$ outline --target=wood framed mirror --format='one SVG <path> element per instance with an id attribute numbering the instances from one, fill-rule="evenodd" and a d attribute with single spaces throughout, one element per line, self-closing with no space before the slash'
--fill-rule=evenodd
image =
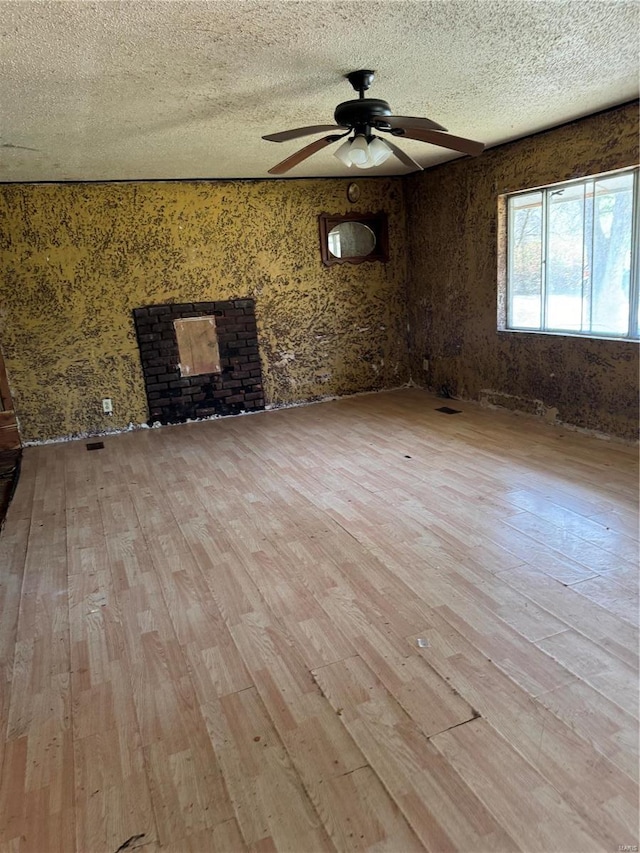
<path id="1" fill-rule="evenodd" d="M 338 215 L 322 213 L 319 217 L 319 225 L 322 261 L 327 266 L 346 263 L 356 264 L 371 261 L 388 262 L 388 234 L 387 217 L 384 212 L 372 213 L 353 213 Z"/>

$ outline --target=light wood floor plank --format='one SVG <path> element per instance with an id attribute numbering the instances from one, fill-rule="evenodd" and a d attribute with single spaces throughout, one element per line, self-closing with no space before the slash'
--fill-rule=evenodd
<path id="1" fill-rule="evenodd" d="M 537 641 L 536 644 L 585 682 L 589 684 L 624 710 L 637 718 L 639 714 L 638 670 L 629 666 L 583 635 L 570 629 Z"/>
<path id="2" fill-rule="evenodd" d="M 78 792 L 77 847 L 82 850 L 111 852 L 135 834 L 151 842 L 156 834 L 142 746 L 135 712 L 129 666 L 116 598 L 113 590 L 109 571 L 89 564 L 86 572 L 70 576 L 70 608 L 74 751 Z"/>
<path id="3" fill-rule="evenodd" d="M 507 584 L 520 591 L 537 604 L 543 607 L 573 628 L 591 639 L 632 667 L 638 669 L 638 633 L 636 628 L 570 587 L 566 586 L 531 566 L 525 566 L 500 574 Z M 633 596 L 630 596 L 629 609 L 633 608 Z"/>
<path id="4" fill-rule="evenodd" d="M 319 692 L 305 674 L 305 653 L 297 660 L 291 641 L 276 613 L 272 612 L 251 578 L 251 571 L 258 539 L 253 540 L 253 550 L 249 550 L 240 542 L 225 542 L 221 539 L 222 550 L 236 560 L 236 568 L 228 586 L 229 598 L 225 596 L 217 583 L 221 571 L 207 572 L 209 556 L 204 548 L 196 549 L 205 580 L 215 577 L 216 585 L 211 589 L 212 599 L 219 604 L 219 612 L 224 613 L 234 643 L 244 661 L 243 671 L 249 672 L 295 767 L 319 814 L 328 821 L 327 829 L 333 833 L 332 838 L 338 842 L 346 836 L 348 827 L 337 825 L 330 806 L 330 786 L 320 787 L 335 776 L 363 766 L 364 760 Z M 162 532 L 155 531 L 160 541 L 179 517 L 186 519 L 185 525 L 197 525 L 198 513 L 192 508 L 185 513 L 181 512 L 187 505 L 172 497 L 165 511 L 152 499 L 152 518 L 162 520 Z M 246 578 L 240 582 L 244 590 L 243 603 L 240 608 L 234 607 L 235 589 L 241 574 Z M 286 842 L 286 833 L 280 836 L 279 849 L 295 849 L 291 841 Z M 255 833 L 242 831 L 246 842 L 251 845 L 264 840 L 253 837 Z M 388 835 L 392 838 L 398 818 L 394 815 Z M 170 560 L 179 555 L 181 566 L 189 562 L 182 555 L 168 554 Z M 322 835 L 317 835 L 315 845 L 310 849 L 320 849 Z M 234 501 L 225 501 L 225 510 L 229 513 Z M 284 698 L 290 707 L 283 717 Z M 303 608 L 301 615 L 306 619 L 309 611 Z M 225 520 L 216 512 L 216 523 Z M 301 828 L 309 821 L 308 817 L 301 821 Z M 266 531 L 263 518 L 261 533 Z M 174 515 L 173 520 L 169 515 L 169 506 Z M 176 602 L 182 608 L 187 602 Z M 242 569 L 237 565 L 238 557 L 241 561 Z M 382 842 L 388 837 L 385 831 Z M 241 830 L 244 822 L 239 819 Z"/>
<path id="5" fill-rule="evenodd" d="M 468 724 L 437 735 L 433 740 L 436 747 L 459 773 L 500 825 L 529 850 L 547 853 L 551 850 L 576 851 L 594 849 L 593 840 L 585 820 L 578 817 L 554 788 L 538 773 L 484 720 L 475 720 Z M 520 792 L 527 790 L 527 797 L 523 798 Z"/>
<path id="6" fill-rule="evenodd" d="M 224 697 L 218 701 L 215 716 L 211 708 L 209 723 L 216 751 L 220 758 L 239 826 L 245 842 L 249 847 L 268 841 L 278 850 L 295 852 L 301 849 L 322 851 L 334 849 L 306 793 L 254 687 Z"/>
<path id="7" fill-rule="evenodd" d="M 479 850 L 518 850 L 518 846 L 480 804 L 478 800 L 446 762 L 442 761 L 417 724 L 406 715 L 358 656 L 314 670 L 314 676 L 336 711 L 407 818 L 427 850 L 452 851 L 474 847 Z"/>
<path id="8" fill-rule="evenodd" d="M 630 589 L 630 584 L 619 584 L 612 572 L 607 574 L 573 584 L 572 589 L 614 614 L 623 620 L 637 627 L 639 622 L 638 601 L 638 589 Z"/>
<path id="9" fill-rule="evenodd" d="M 24 562 L 24 573 L 11 685 L 2 780 L 0 784 L 0 813 L 6 817 L 0 823 L 0 840 L 20 851 L 64 851 L 75 848 L 75 786 L 71 714 L 69 614 L 67 596 L 66 528 L 64 512 L 65 498 L 65 476 L 61 457 L 40 452 L 35 473 L 32 516 Z"/>
<path id="10" fill-rule="evenodd" d="M 156 842 L 138 846 L 138 840 L 134 841 L 136 853 L 275 853 L 275 848 L 268 844 L 259 844 L 251 848 L 246 847 L 235 819 L 230 819 L 209 830 L 204 830 L 179 840 L 160 845 Z"/>
<path id="11" fill-rule="evenodd" d="M 597 754 L 592 743 L 579 736 L 575 731 L 516 685 L 464 637 L 450 625 L 438 611 L 433 613 L 431 624 L 419 634 L 428 641 L 428 646 L 420 651 L 435 669 L 457 689 L 461 689 L 479 712 L 531 766 L 565 798 L 583 818 L 591 820 L 590 826 L 595 848 L 613 844 L 615 838 L 632 836 L 637 831 L 638 817 L 637 795 L 635 787 L 601 752 Z M 417 637 L 409 637 L 408 641 L 413 645 Z"/>
<path id="12" fill-rule="evenodd" d="M 602 851 L 638 843 L 637 450 L 456 401 L 461 413 L 450 418 L 435 411 L 443 402 L 414 388 L 256 415 L 104 437 L 104 450 L 87 453 L 85 441 L 25 449 L 22 476 L 0 540 L 0 741 L 0 849 L 18 853 L 114 853 L 120 847 L 156 853 L 367 851 Z"/>
<path id="13" fill-rule="evenodd" d="M 194 591 L 183 579 L 186 570 L 176 564 L 175 578 L 172 570 L 173 545 L 168 545 L 156 525 L 157 513 L 167 520 L 161 508 L 152 502 L 149 521 L 140 526 L 140 505 L 126 495 L 119 499 L 122 505 L 105 511 L 107 553 L 116 579 L 116 595 L 124 629 L 124 644 L 130 669 L 134 702 L 159 843 L 169 845 L 210 832 L 233 816 L 221 770 L 208 735 L 189 672 L 185 649 L 178 640 L 177 631 L 182 631 L 185 643 L 213 643 L 213 631 L 205 641 L 201 632 L 206 615 L 193 603 Z M 125 519 L 125 531 L 117 533 L 118 519 Z M 188 623 L 185 614 L 193 615 L 193 625 Z M 184 544 L 181 556 L 190 557 Z M 172 614 L 169 608 L 177 603 L 177 610 Z M 206 596 L 201 603 L 206 608 Z"/>
<path id="14" fill-rule="evenodd" d="M 636 782 L 638 781 L 639 748 L 637 727 L 632 716 L 628 714 L 616 704 L 584 682 L 578 681 L 536 697 L 539 703 L 550 710 L 580 736 L 593 745 L 595 749 L 608 757 L 612 763 Z"/>
<path id="15" fill-rule="evenodd" d="M 0 771 L 2 766 L 6 741 L 12 682 L 14 677 L 14 658 L 16 646 L 17 630 L 24 573 L 25 557 L 27 552 L 30 524 L 30 519 L 15 515 L 11 523 L 11 532 L 0 536 L 0 565 L 3 569 L 0 587 Z"/>

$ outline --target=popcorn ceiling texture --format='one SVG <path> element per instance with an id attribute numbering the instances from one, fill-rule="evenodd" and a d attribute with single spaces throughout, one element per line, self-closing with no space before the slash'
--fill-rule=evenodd
<path id="1" fill-rule="evenodd" d="M 346 201 L 346 182 L 334 180 L 240 183 L 193 183 L 10 185 L 0 186 L 0 296 L 3 348 L 23 440 L 30 441 L 121 428 L 148 420 L 148 408 L 131 310 L 146 305 L 254 298 L 266 402 L 278 404 L 398 386 L 409 380 L 406 325 L 404 209 L 399 179 L 360 180 L 361 195 L 356 209 Z M 322 266 L 317 215 L 350 211 L 388 212 L 390 262 Z M 113 398 L 114 416 L 102 415 L 101 398 Z"/>
<path id="2" fill-rule="evenodd" d="M 638 3 L 629 0 L 425 0 L 329 2 L 325 0 L 243 0 L 80 2 L 2 2 L 0 104 L 4 105 L 0 135 L 0 181 L 156 179 L 267 177 L 267 169 L 305 144 L 303 139 L 277 145 L 262 140 L 261 135 L 306 125 L 331 122 L 336 105 L 356 95 L 341 75 L 358 68 L 374 68 L 378 74 L 369 95 L 387 100 L 397 115 L 429 116 L 456 134 L 494 145 L 633 99 L 638 94 Z M 293 169 L 292 177 L 349 175 L 329 147 Z M 424 166 L 459 156 L 451 151 L 404 139 L 400 145 Z M 406 171 L 395 157 L 388 158 L 377 174 Z"/>
<path id="3" fill-rule="evenodd" d="M 629 439 L 637 438 L 638 343 L 497 331 L 497 196 L 502 194 L 638 164 L 638 107 L 633 104 L 491 151 L 478 158 L 444 165 L 406 181 L 409 258 L 408 298 L 411 330 L 412 376 L 415 381 L 469 399 L 482 399 L 522 411 L 554 410 L 561 421 Z M 423 358 L 429 359 L 429 371 L 423 371 Z"/>

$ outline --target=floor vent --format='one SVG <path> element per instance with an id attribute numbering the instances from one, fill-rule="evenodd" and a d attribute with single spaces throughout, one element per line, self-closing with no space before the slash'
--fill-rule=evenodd
<path id="1" fill-rule="evenodd" d="M 102 442 L 95 442 L 93 443 L 88 443 L 86 446 L 87 450 L 90 451 L 99 450 L 104 448 L 104 443 Z"/>
<path id="2" fill-rule="evenodd" d="M 452 408 L 445 406 L 439 408 L 437 408 L 436 411 L 449 415 L 451 415 L 461 413 L 461 410 L 452 409 Z"/>

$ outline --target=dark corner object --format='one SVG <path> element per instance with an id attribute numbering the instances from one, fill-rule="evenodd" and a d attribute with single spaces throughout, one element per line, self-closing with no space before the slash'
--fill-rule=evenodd
<path id="1" fill-rule="evenodd" d="M 86 447 L 88 451 L 93 451 L 97 450 L 104 449 L 104 444 L 102 441 L 98 441 L 100 442 L 87 443 Z"/>
<path id="2" fill-rule="evenodd" d="M 458 410 L 445 406 L 436 409 L 436 411 L 449 415 L 457 414 L 462 413 L 461 410 Z"/>
<path id="3" fill-rule="evenodd" d="M 1 529 L 13 496 L 17 487 L 20 470 L 22 450 L 19 448 L 4 451 L 0 451 L 0 529 Z"/>

